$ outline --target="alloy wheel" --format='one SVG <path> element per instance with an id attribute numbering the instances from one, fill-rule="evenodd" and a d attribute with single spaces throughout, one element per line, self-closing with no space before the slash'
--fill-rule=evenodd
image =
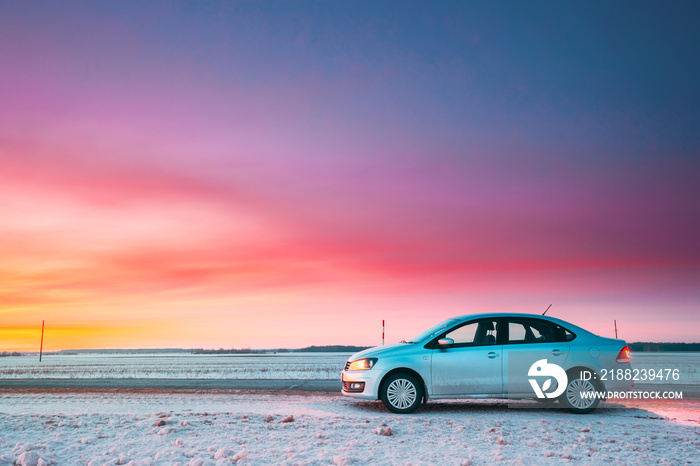
<path id="1" fill-rule="evenodd" d="M 579 378 L 573 380 L 568 384 L 566 392 L 566 397 L 569 403 L 574 407 L 578 409 L 586 409 L 592 406 L 596 400 L 594 396 L 596 390 L 593 384 L 588 380 L 583 380 Z M 584 396 L 583 393 L 589 393 L 591 396 Z"/>
<path id="2" fill-rule="evenodd" d="M 405 409 L 414 404 L 417 398 L 417 391 L 415 385 L 410 381 L 404 378 L 398 378 L 390 383 L 387 389 L 387 401 L 393 406 L 399 409 Z"/>

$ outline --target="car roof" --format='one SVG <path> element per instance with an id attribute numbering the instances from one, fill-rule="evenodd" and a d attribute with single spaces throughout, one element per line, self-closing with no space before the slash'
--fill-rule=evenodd
<path id="1" fill-rule="evenodd" d="M 591 334 L 593 333 L 568 322 L 554 317 L 539 314 L 517 313 L 478 313 L 476 314 L 470 314 L 454 317 L 455 320 L 464 321 L 485 318 L 506 318 L 511 317 L 526 318 L 530 318 L 549 321 L 550 322 L 558 324 L 570 330 L 575 331 L 575 333 L 583 332 Z"/>

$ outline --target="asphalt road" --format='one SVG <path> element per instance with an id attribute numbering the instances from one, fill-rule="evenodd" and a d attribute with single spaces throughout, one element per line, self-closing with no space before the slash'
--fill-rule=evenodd
<path id="1" fill-rule="evenodd" d="M 136 379 L 116 378 L 114 379 L 0 379 L 0 389 L 130 389 L 199 390 L 252 390 L 281 392 L 294 391 L 341 392 L 342 382 L 338 380 L 276 380 L 254 379 Z"/>
<path id="2" fill-rule="evenodd" d="M 0 379 L 0 390 L 26 389 L 41 390 L 158 390 L 185 390 L 189 391 L 204 390 L 231 390 L 277 392 L 320 392 L 340 394 L 342 383 L 338 380 L 309 380 L 245 379 L 139 379 L 116 378 L 112 379 Z M 683 400 L 700 400 L 700 385 L 685 385 L 637 384 L 634 388 L 638 391 L 663 391 L 670 390 L 683 392 Z"/>

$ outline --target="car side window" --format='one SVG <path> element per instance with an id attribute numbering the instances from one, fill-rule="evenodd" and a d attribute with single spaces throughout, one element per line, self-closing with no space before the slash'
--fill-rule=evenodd
<path id="1" fill-rule="evenodd" d="M 524 343 L 526 338 L 526 331 L 525 326 L 521 323 L 513 322 L 509 322 L 508 328 L 509 330 L 509 343 Z"/>
<path id="2" fill-rule="evenodd" d="M 545 343 L 557 341 L 557 329 L 555 325 L 549 322 L 536 320 L 522 320 L 510 321 L 508 327 L 509 332 L 508 341 L 509 344 L 529 343 Z"/>
<path id="3" fill-rule="evenodd" d="M 451 331 L 445 334 L 444 338 L 449 338 L 455 341 L 452 347 L 471 346 L 478 346 L 495 345 L 497 341 L 496 320 L 480 320 L 480 321 L 469 323 Z"/>
<path id="4" fill-rule="evenodd" d="M 445 337 L 454 340 L 454 344 L 473 344 L 476 334 L 478 323 L 474 322 L 475 323 L 468 324 L 458 328 L 448 333 L 447 333 Z"/>
<path id="5" fill-rule="evenodd" d="M 548 322 L 542 321 L 532 321 L 530 324 L 534 341 L 540 343 L 547 343 L 556 341 L 556 334 L 555 327 Z"/>

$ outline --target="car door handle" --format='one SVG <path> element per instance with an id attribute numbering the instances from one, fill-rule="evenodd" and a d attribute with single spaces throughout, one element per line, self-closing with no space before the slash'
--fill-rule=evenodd
<path id="1" fill-rule="evenodd" d="M 491 359 L 498 357 L 498 354 L 494 352 L 489 352 L 488 354 L 487 352 L 487 357 Z"/>
<path id="2" fill-rule="evenodd" d="M 557 356 L 561 355 L 563 353 L 560 350 L 556 349 L 551 352 L 552 355 Z"/>

